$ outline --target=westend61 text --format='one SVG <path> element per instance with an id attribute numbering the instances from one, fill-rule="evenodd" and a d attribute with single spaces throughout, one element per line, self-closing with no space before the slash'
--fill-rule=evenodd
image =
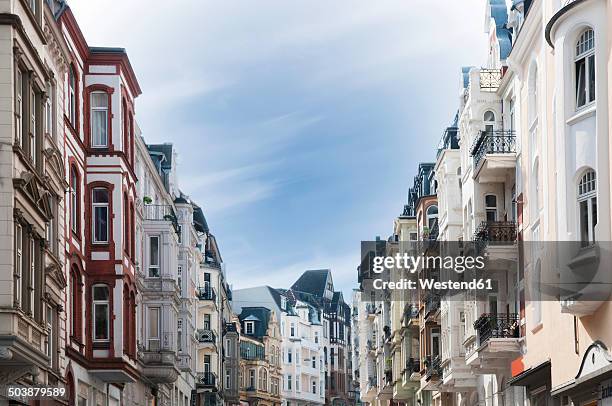
<path id="1" fill-rule="evenodd" d="M 402 279 L 398 281 L 384 281 L 381 279 L 375 279 L 373 282 L 373 288 L 377 290 L 416 290 L 418 286 L 423 290 L 493 290 L 492 279 L 480 279 L 474 279 L 470 281 L 438 281 L 434 279 L 418 279 L 418 283 L 414 280 Z"/>

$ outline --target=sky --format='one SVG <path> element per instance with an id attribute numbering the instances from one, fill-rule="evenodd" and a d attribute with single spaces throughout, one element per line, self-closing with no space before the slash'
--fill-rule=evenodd
<path id="1" fill-rule="evenodd" d="M 401 212 L 419 162 L 434 161 L 436 146 L 445 127 L 451 123 L 459 103 L 461 66 L 485 64 L 487 50 L 484 19 L 484 0 L 291 0 L 204 0 L 150 1 L 132 0 L 68 0 L 89 45 L 125 47 L 144 93 L 136 100 L 136 117 L 147 143 L 172 142 L 179 153 L 179 186 L 203 208 L 210 228 L 219 243 L 229 280 L 234 289 L 262 285 L 289 288 L 305 269 L 332 269 L 334 284 L 348 298 L 356 286 L 361 241 L 388 237 L 393 231 L 393 221 Z"/>

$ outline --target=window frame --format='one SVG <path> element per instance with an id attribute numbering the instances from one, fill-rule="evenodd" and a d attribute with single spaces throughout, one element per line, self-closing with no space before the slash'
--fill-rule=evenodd
<path id="1" fill-rule="evenodd" d="M 595 38 L 595 32 L 590 26 L 581 31 L 576 40 L 573 51 L 574 56 L 573 65 L 573 71 L 574 99 L 576 112 L 585 108 L 596 102 L 596 74 L 595 70 L 596 66 L 595 53 L 596 49 Z M 581 89 L 580 83 L 579 64 L 583 65 L 584 73 L 582 78 L 584 82 Z M 581 91 L 584 91 L 584 101 L 580 103 Z M 591 82 L 593 85 L 593 93 L 591 96 Z"/>
<path id="2" fill-rule="evenodd" d="M 68 116 L 67 115 L 68 120 L 74 129 L 78 128 L 77 127 L 77 120 L 78 116 L 77 109 L 78 102 L 77 100 L 78 92 L 77 88 L 78 82 L 76 71 L 73 64 L 71 64 L 68 71 L 68 94 L 66 99 L 68 104 L 67 108 Z"/>
<path id="3" fill-rule="evenodd" d="M 108 244 L 110 241 L 111 216 L 110 209 L 110 204 L 112 197 L 111 193 L 108 188 L 100 186 L 96 186 L 91 188 L 91 197 L 92 201 L 91 205 L 92 209 L 92 244 Z M 100 240 L 97 238 L 98 224 L 98 214 L 96 209 L 105 209 L 106 213 L 106 240 Z M 95 199 L 96 191 L 105 191 L 107 198 L 107 202 L 96 202 Z"/>
<path id="4" fill-rule="evenodd" d="M 250 335 L 256 334 L 255 333 L 255 322 L 253 321 L 245 321 L 245 334 Z M 249 331 L 250 329 L 250 333 Z"/>
<path id="5" fill-rule="evenodd" d="M 92 295 L 92 342 L 110 342 L 111 337 L 110 330 L 110 320 L 111 312 L 110 314 L 111 291 L 108 285 L 100 283 L 92 285 L 91 289 Z M 106 311 L 101 314 L 106 314 L 106 338 L 96 338 L 98 332 L 96 322 L 98 311 L 96 306 L 106 306 Z M 96 299 L 95 290 L 97 288 L 102 288 L 106 289 L 107 295 L 107 299 Z"/>
<path id="6" fill-rule="evenodd" d="M 578 233 L 582 247 L 585 248 L 591 246 L 596 243 L 595 236 L 595 228 L 597 224 L 598 217 L 597 212 L 597 178 L 595 170 L 589 168 L 583 172 L 578 181 L 576 198 L 578 214 L 577 219 Z M 583 228 L 582 219 L 582 212 L 583 204 L 585 205 L 587 218 L 586 230 Z M 584 235 L 585 230 L 587 235 Z"/>
<path id="7" fill-rule="evenodd" d="M 70 168 L 70 220 L 71 224 L 70 227 L 73 234 L 79 237 L 80 233 L 80 219 L 78 213 L 79 213 L 80 199 L 80 177 L 77 168 L 73 163 Z"/>
<path id="8" fill-rule="evenodd" d="M 154 235 L 149 235 L 147 241 L 148 254 L 147 259 L 148 263 L 147 272 L 147 276 L 150 278 L 157 278 L 161 277 L 161 235 L 156 234 Z M 153 261 L 152 241 L 157 239 L 157 252 L 156 259 L 157 263 L 153 265 Z M 157 275 L 151 273 L 152 270 L 157 270 Z"/>
<path id="9" fill-rule="evenodd" d="M 109 147 L 110 141 L 109 133 L 110 131 L 110 113 L 110 95 L 106 91 L 98 90 L 94 90 L 89 93 L 89 118 L 90 146 L 95 149 L 104 149 Z M 95 143 L 94 125 L 93 127 L 94 119 L 94 112 L 104 112 L 104 118 L 102 122 L 104 123 L 104 143 Z M 93 100 L 96 95 L 104 95 L 106 99 L 106 106 L 94 106 Z"/>

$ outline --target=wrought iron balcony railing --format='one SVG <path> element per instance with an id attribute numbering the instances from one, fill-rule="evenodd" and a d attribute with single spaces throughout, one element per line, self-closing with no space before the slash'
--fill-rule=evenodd
<path id="1" fill-rule="evenodd" d="M 410 372 L 411 373 L 416 373 L 420 372 L 420 364 L 419 360 L 412 357 L 410 357 L 407 361 L 406 366 L 406 370 Z"/>
<path id="2" fill-rule="evenodd" d="M 517 313 L 501 313 L 495 314 L 485 313 L 478 318 L 474 323 L 474 327 L 477 332 L 479 345 L 482 345 L 492 338 L 519 338 L 519 318 Z"/>
<path id="3" fill-rule="evenodd" d="M 502 75 L 501 69 L 480 69 L 480 87 L 481 91 L 486 92 L 496 92 L 499 87 L 501 83 Z"/>
<path id="4" fill-rule="evenodd" d="M 474 160 L 474 167 L 477 167 L 484 156 L 488 154 L 508 154 L 516 152 L 516 138 L 515 131 L 507 130 L 496 130 L 494 131 L 482 131 L 474 143 L 471 149 L 471 154 Z"/>
<path id="5" fill-rule="evenodd" d="M 424 362 L 426 369 L 426 377 L 429 379 L 433 377 L 437 377 L 442 375 L 441 360 L 438 354 L 434 356 L 426 356 Z"/>
<path id="6" fill-rule="evenodd" d="M 514 242 L 517 238 L 517 226 L 515 222 L 509 221 L 486 221 L 481 223 L 474 236 L 475 241 L 486 242 Z"/>
<path id="7" fill-rule="evenodd" d="M 211 387 L 215 387 L 216 385 L 216 377 L 214 373 L 210 372 L 200 372 L 202 373 L 197 373 L 196 378 L 196 385 L 200 386 Z"/>
<path id="8" fill-rule="evenodd" d="M 196 336 L 197 340 L 201 343 L 210 343 L 215 344 L 216 342 L 216 335 L 213 329 L 198 329 L 196 332 Z"/>
<path id="9" fill-rule="evenodd" d="M 143 207 L 143 214 L 145 220 L 154 221 L 166 221 L 171 223 L 176 233 L 180 233 L 180 228 L 173 206 L 169 205 L 161 205 L 145 204 Z"/>
<path id="10" fill-rule="evenodd" d="M 427 317 L 436 312 L 440 307 L 440 302 L 441 302 L 440 298 L 441 297 L 436 294 L 432 293 L 428 293 L 425 298 L 425 311 L 424 316 Z"/>
<path id="11" fill-rule="evenodd" d="M 197 296 L 199 300 L 211 301 L 216 302 L 216 293 L 213 287 L 198 287 L 197 290 Z"/>

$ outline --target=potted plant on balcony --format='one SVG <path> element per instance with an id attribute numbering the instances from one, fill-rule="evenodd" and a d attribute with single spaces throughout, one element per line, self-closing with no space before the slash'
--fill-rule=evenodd
<path id="1" fill-rule="evenodd" d="M 152 198 L 148 196 L 144 196 L 143 198 L 143 202 L 146 206 L 147 205 L 152 203 Z"/>

